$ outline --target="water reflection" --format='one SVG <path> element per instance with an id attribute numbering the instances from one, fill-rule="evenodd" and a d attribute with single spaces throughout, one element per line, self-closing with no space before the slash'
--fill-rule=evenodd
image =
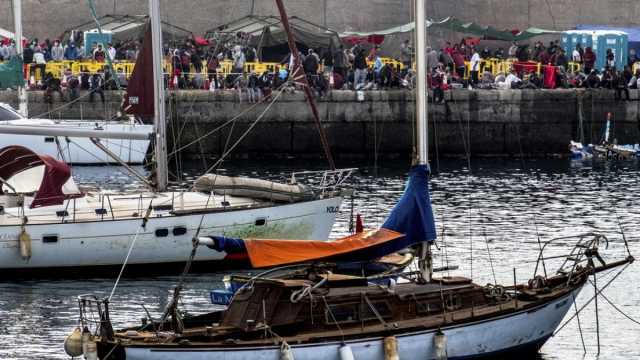
<path id="1" fill-rule="evenodd" d="M 592 163 L 576 165 L 564 160 L 526 161 L 476 160 L 472 171 L 468 172 L 463 161 L 441 161 L 432 181 L 432 194 L 438 229 L 440 250 L 435 255 L 436 264 L 454 264 L 460 267 L 454 274 L 473 277 L 480 284 L 493 282 L 492 265 L 498 282 L 511 283 L 513 267 L 519 279 L 531 278 L 538 253 L 538 237 L 542 240 L 592 231 L 604 232 L 610 239 L 609 249 L 603 252 L 611 258 L 625 257 L 620 228 L 624 229 L 635 255 L 640 254 L 637 225 L 640 218 L 638 202 L 640 170 L 636 162 L 612 164 Z M 113 279 L 7 282 L 0 284 L 0 359 L 67 359 L 61 348 L 62 340 L 74 327 L 78 317 L 75 296 L 88 293 L 106 297 L 113 284 Z M 402 193 L 407 167 L 381 168 L 377 173 L 364 171 L 354 178 L 356 191 L 353 203 L 357 212 L 362 213 L 367 227 L 379 226 Z M 142 302 L 155 317 L 162 312 L 177 277 L 123 279 L 113 299 L 112 318 L 118 327 L 143 316 Z M 636 343 L 640 335 L 640 327 L 626 319 L 602 300 L 600 304 L 602 359 L 627 359 L 640 357 L 640 348 Z M 640 274 L 633 265 L 606 290 L 605 295 L 631 317 L 640 318 Z M 582 358 L 583 350 L 577 325 L 575 320 L 543 347 L 541 357 L 546 360 Z M 208 302 L 208 290 L 219 285 L 223 274 L 197 274 L 189 277 L 183 300 L 183 307 L 193 313 L 214 309 Z M 109 168 L 87 168 L 74 168 L 75 175 L 84 183 L 93 183 L 119 190 L 130 190 L 140 186 L 124 175 Z M 308 169 L 307 163 L 258 171 L 255 166 L 244 164 L 225 171 L 231 174 L 244 174 L 280 179 L 291 170 Z M 591 305 L 580 316 L 587 352 L 586 358 L 595 358 L 596 348 L 595 313 Z M 350 201 L 346 201 L 331 236 L 335 237 L 348 233 Z M 593 289 L 587 286 L 576 300 L 579 307 L 593 296 Z M 611 271 L 598 279 L 599 284 L 603 285 L 616 274 Z M 555 246 L 549 248 L 550 253 L 562 253 L 567 247 Z M 191 172 L 186 171 L 185 182 L 192 178 Z"/>

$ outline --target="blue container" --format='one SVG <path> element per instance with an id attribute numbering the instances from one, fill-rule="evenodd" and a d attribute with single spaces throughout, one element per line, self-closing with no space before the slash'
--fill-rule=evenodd
<path id="1" fill-rule="evenodd" d="M 107 44 L 112 42 L 112 32 L 108 31 L 102 31 L 102 35 L 96 30 L 90 30 L 85 32 L 84 33 L 84 48 L 85 56 L 92 56 L 92 46 L 94 42 L 97 44 L 102 44 L 106 52 Z"/>
<path id="2" fill-rule="evenodd" d="M 618 70 L 622 70 L 627 63 L 628 59 L 628 34 L 620 31 L 608 30 L 572 30 L 563 32 L 561 41 L 561 45 L 569 58 L 578 43 L 580 43 L 584 49 L 591 46 L 596 56 L 596 61 L 595 68 L 602 72 L 606 65 L 606 55 L 607 49 L 611 49 L 615 55 L 615 66 Z"/>

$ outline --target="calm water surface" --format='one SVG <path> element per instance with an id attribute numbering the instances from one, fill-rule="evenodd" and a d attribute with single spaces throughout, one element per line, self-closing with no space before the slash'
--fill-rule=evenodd
<path id="1" fill-rule="evenodd" d="M 608 164 L 595 163 L 573 164 L 565 160 L 526 161 L 474 160 L 471 172 L 467 171 L 466 162 L 444 161 L 432 180 L 432 194 L 438 229 L 440 250 L 436 252 L 436 264 L 452 264 L 460 267 L 450 275 L 472 276 L 480 284 L 496 281 L 509 284 L 513 282 L 513 267 L 519 279 L 531 278 L 538 253 L 538 235 L 542 241 L 594 231 L 604 233 L 610 239 L 609 248 L 601 252 L 609 259 L 620 259 L 626 255 L 620 231 L 622 226 L 634 255 L 640 255 L 640 164 L 635 162 Z M 61 348 L 64 337 L 76 326 L 77 316 L 76 295 L 90 293 L 105 297 L 110 292 L 116 274 L 110 279 L 0 282 L 0 359 L 68 359 Z M 377 171 L 363 171 L 354 178 L 356 193 L 354 201 L 356 211 L 363 214 L 366 227 L 379 226 L 402 192 L 407 166 L 386 166 Z M 142 302 L 155 316 L 163 310 L 177 277 L 123 279 L 112 301 L 112 318 L 117 328 L 143 317 Z M 601 359 L 640 359 L 640 326 L 630 321 L 601 299 L 599 310 L 600 319 Z M 542 348 L 541 359 L 596 359 L 595 308 L 591 305 L 582 312 L 580 317 L 587 353 L 585 357 L 577 324 L 574 320 Z M 634 263 L 603 293 L 624 312 L 635 319 L 640 319 L 640 269 Z M 213 309 L 208 300 L 209 289 L 221 286 L 222 273 L 190 275 L 182 306 L 192 313 L 204 312 Z M 108 167 L 96 168 L 75 168 L 75 176 L 83 182 L 95 182 L 111 188 L 131 189 L 137 187 L 129 178 Z M 302 166 L 264 168 L 266 164 L 253 164 L 229 169 L 227 173 L 278 178 L 291 170 L 301 170 Z M 336 237 L 347 233 L 350 201 L 345 201 L 332 235 Z M 586 287 L 577 300 L 578 308 L 593 296 L 593 288 Z M 550 249 L 551 254 L 562 254 L 572 241 L 567 241 Z M 599 275 L 598 284 L 603 285 L 614 276 L 615 271 Z M 548 263 L 549 272 L 555 264 Z"/>

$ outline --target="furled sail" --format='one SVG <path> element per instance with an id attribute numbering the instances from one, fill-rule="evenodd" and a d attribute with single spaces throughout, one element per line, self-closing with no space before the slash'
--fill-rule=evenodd
<path id="1" fill-rule="evenodd" d="M 403 195 L 384 224 L 381 229 L 355 234 L 333 241 L 274 240 L 258 239 L 238 239 L 216 236 L 211 237 L 214 249 L 229 254 L 247 254 L 252 266 L 256 268 L 277 266 L 311 261 L 360 262 L 377 259 L 422 242 L 433 242 L 436 238 L 435 223 L 431 205 L 428 185 L 429 169 L 427 165 L 419 165 L 411 169 L 408 182 Z"/>
<path id="2" fill-rule="evenodd" d="M 151 28 L 150 24 L 147 24 L 143 41 L 142 48 L 137 58 L 133 72 L 127 86 L 127 91 L 124 98 L 123 107 L 124 111 L 130 114 L 135 115 L 143 119 L 149 119 L 154 117 L 154 89 L 153 64 Z"/>

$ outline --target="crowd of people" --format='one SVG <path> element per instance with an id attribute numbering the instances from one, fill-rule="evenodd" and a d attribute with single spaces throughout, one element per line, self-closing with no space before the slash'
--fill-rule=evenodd
<path id="1" fill-rule="evenodd" d="M 245 65 L 259 61 L 258 50 L 250 45 L 247 37 L 239 33 L 235 37 L 209 45 L 199 44 L 193 39 L 187 39 L 177 46 L 164 45 L 165 61 L 171 64 L 172 73 L 166 75 L 167 86 L 174 89 L 235 90 L 250 101 L 256 101 L 287 83 L 295 60 L 299 60 L 311 86 L 320 97 L 332 89 L 359 91 L 396 88 L 413 88 L 415 74 L 412 69 L 415 52 L 409 40 L 405 40 L 400 46 L 399 63 L 384 62 L 379 45 L 340 46 L 317 49 L 306 49 L 295 56 L 290 54 L 266 70 L 247 69 Z M 436 101 L 442 101 L 445 90 L 459 88 L 506 89 L 603 88 L 616 90 L 616 96 L 622 98 L 623 92 L 628 99 L 628 88 L 639 88 L 640 71 L 633 72 L 633 64 L 638 60 L 634 50 L 630 51 L 629 62 L 621 72 L 616 69 L 616 54 L 609 49 L 606 54 L 605 67 L 602 71 L 595 68 L 597 57 L 592 48 L 583 49 L 579 44 L 569 55 L 555 40 L 546 45 L 536 41 L 532 46 L 513 43 L 506 51 L 501 48 L 493 50 L 476 42 L 463 41 L 455 44 L 447 42 L 438 50 L 429 47 L 426 54 L 430 85 Z M 80 90 L 91 90 L 91 101 L 96 93 L 104 101 L 103 90 L 126 87 L 129 74 L 119 71 L 114 74 L 107 67 L 96 73 L 73 73 L 67 68 L 62 77 L 46 72 L 46 64 L 51 61 L 86 61 L 105 62 L 108 58 L 114 61 L 133 62 L 137 59 L 141 46 L 139 40 L 106 44 L 92 43 L 89 51 L 72 39 L 66 42 L 34 39 L 24 47 L 23 62 L 30 65 L 30 75 L 37 71 L 42 75 L 41 81 L 31 87 L 46 90 L 47 98 L 52 99 L 53 92 L 66 93 L 68 100 L 77 99 Z M 15 42 L 11 40 L 0 42 L 0 60 L 7 60 L 17 54 Z M 508 60 L 514 63 L 511 68 L 498 73 L 487 65 L 486 59 Z M 538 62 L 539 67 L 515 66 L 516 63 Z M 230 71 L 220 71 L 222 63 L 232 64 Z"/>
<path id="2" fill-rule="evenodd" d="M 479 46 L 467 44 L 464 40 L 460 43 L 452 45 L 448 42 L 438 51 L 431 48 L 427 48 L 427 63 L 430 70 L 429 81 L 436 101 L 444 101 L 444 91 L 454 88 L 509 89 L 601 88 L 615 90 L 617 98 L 621 99 L 623 92 L 629 100 L 629 89 L 640 89 L 640 69 L 633 71 L 634 65 L 638 60 L 634 49 L 630 50 L 627 63 L 621 71 L 617 69 L 616 54 L 609 48 L 605 55 L 604 68 L 600 70 L 596 68 L 597 56 L 591 47 L 584 49 L 578 44 L 571 54 L 567 55 L 564 49 L 552 40 L 546 48 L 542 42 L 537 42 L 532 46 L 522 46 L 514 41 L 506 53 L 503 49 L 491 50 L 487 47 L 480 51 Z M 502 59 L 511 61 L 511 67 L 505 71 L 496 73 L 483 60 L 488 59 Z"/>

